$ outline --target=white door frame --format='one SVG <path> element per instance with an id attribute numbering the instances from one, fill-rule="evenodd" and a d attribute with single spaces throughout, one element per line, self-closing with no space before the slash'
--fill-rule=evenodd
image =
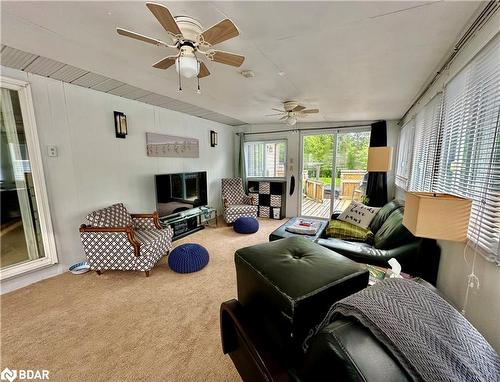
<path id="1" fill-rule="evenodd" d="M 35 195 L 39 217 L 45 256 L 41 258 L 11 265 L 0 270 L 0 281 L 44 267 L 52 265 L 58 262 L 57 254 L 47 192 L 45 181 L 42 158 L 38 136 L 34 112 L 31 89 L 29 82 L 8 78 L 0 75 L 0 87 L 10 89 L 18 92 L 21 111 L 32 172 Z"/>
<path id="2" fill-rule="evenodd" d="M 330 203 L 330 217 L 333 212 L 333 207 L 335 198 L 334 194 L 335 186 L 333 183 L 335 182 L 335 178 L 333 174 L 336 174 L 337 168 L 337 161 L 336 161 L 338 138 L 338 134 L 345 134 L 355 132 L 371 131 L 371 127 L 344 127 L 340 128 L 334 128 L 316 129 L 313 131 L 308 131 L 304 129 L 300 131 L 299 144 L 300 145 L 299 150 L 299 175 L 298 189 L 301 194 L 302 193 L 303 185 L 302 175 L 303 169 L 303 152 L 304 136 L 331 134 L 335 136 L 332 157 L 332 179 L 331 189 L 332 195 Z M 302 194 L 299 195 L 298 202 L 298 215 L 302 216 L 302 205 L 303 199 Z M 311 216 L 305 216 L 305 217 L 323 220 L 325 219 Z"/>
<path id="3" fill-rule="evenodd" d="M 30 200 L 27 181 L 24 175 L 24 171 L 19 169 L 14 162 L 22 160 L 21 150 L 18 138 L 16 123 L 14 119 L 14 114 L 12 102 L 10 95 L 7 97 L 3 97 L 10 90 L 5 88 L 5 94 L 2 88 L 2 109 L 4 122 L 6 133 L 9 152 L 13 161 L 13 170 L 21 216 L 22 223 L 27 247 L 29 260 L 39 259 L 39 253 L 31 211 Z"/>

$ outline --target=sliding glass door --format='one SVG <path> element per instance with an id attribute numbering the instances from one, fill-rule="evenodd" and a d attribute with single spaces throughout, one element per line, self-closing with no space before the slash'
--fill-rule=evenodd
<path id="1" fill-rule="evenodd" d="M 348 132 L 340 131 L 337 136 L 336 161 L 336 178 L 338 189 L 336 202 L 334 207 L 334 211 L 342 211 L 350 204 L 352 200 L 363 201 L 366 193 L 366 187 L 368 178 L 367 167 L 368 152 L 370 137 L 370 131 L 354 131 Z"/>
<path id="2" fill-rule="evenodd" d="M 324 131 L 319 133 L 304 133 L 302 137 L 302 194 L 300 204 L 300 215 L 309 217 L 324 218 L 328 219 L 334 211 L 339 212 L 344 210 L 352 200 L 363 200 L 366 189 L 367 174 L 366 169 L 370 134 L 369 130 L 355 130 L 337 129 Z"/>
<path id="3" fill-rule="evenodd" d="M 336 180 L 334 176 L 334 150 L 336 146 L 336 133 L 322 133 L 324 134 L 304 135 L 302 139 L 303 154 L 302 159 L 303 166 L 302 173 L 302 188 L 301 215 L 304 216 L 327 218 L 331 215 L 332 203 L 335 198 Z"/>
<path id="4" fill-rule="evenodd" d="M 51 226 L 45 215 L 48 211 L 41 164 L 41 157 L 36 140 L 36 133 L 30 124 L 28 99 L 26 87 L 17 84 L 7 83 L 2 79 L 0 106 L 0 143 L 1 157 L 0 170 L 0 201 L 1 205 L 0 226 L 0 269 L 2 278 L 7 277 L 48 264 L 55 263 L 55 254 Z"/>

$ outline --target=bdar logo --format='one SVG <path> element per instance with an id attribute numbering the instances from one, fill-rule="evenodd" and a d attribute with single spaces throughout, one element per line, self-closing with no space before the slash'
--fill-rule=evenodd
<path id="1" fill-rule="evenodd" d="M 17 370 L 10 370 L 10 369 L 6 367 L 0 374 L 0 379 L 3 380 L 8 380 L 9 382 L 13 382 L 17 377 Z"/>

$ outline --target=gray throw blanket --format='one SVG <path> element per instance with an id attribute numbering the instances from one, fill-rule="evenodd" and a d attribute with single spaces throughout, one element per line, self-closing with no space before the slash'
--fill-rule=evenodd
<path id="1" fill-rule="evenodd" d="M 335 316 L 340 315 L 355 318 L 373 334 L 394 356 L 411 377 L 416 381 L 450 381 L 457 382 L 464 381 L 500 382 L 500 359 L 494 350 L 477 330 L 454 308 L 431 289 L 412 280 L 400 279 L 388 279 L 341 300 L 334 304 L 321 324 L 314 331 L 313 335 L 330 323 Z"/>

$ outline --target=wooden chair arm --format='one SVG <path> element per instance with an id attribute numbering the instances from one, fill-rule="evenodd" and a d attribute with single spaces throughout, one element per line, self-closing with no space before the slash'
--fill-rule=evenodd
<path id="1" fill-rule="evenodd" d="M 123 227 L 95 227 L 82 224 L 79 229 L 80 233 L 126 233 L 129 241 L 134 248 L 134 256 L 140 256 L 140 243 L 135 238 L 135 234 L 134 227 L 130 225 Z"/>
<path id="2" fill-rule="evenodd" d="M 133 226 L 129 225 L 130 226 L 104 227 L 98 227 L 82 224 L 79 229 L 80 232 L 127 232 L 132 231 L 134 230 Z"/>
<path id="3" fill-rule="evenodd" d="M 141 219 L 148 218 L 153 219 L 153 222 L 155 226 L 157 229 L 160 229 L 164 228 L 160 225 L 159 219 L 159 215 L 157 211 L 155 211 L 152 213 L 130 214 L 133 220 L 134 219 Z"/>

